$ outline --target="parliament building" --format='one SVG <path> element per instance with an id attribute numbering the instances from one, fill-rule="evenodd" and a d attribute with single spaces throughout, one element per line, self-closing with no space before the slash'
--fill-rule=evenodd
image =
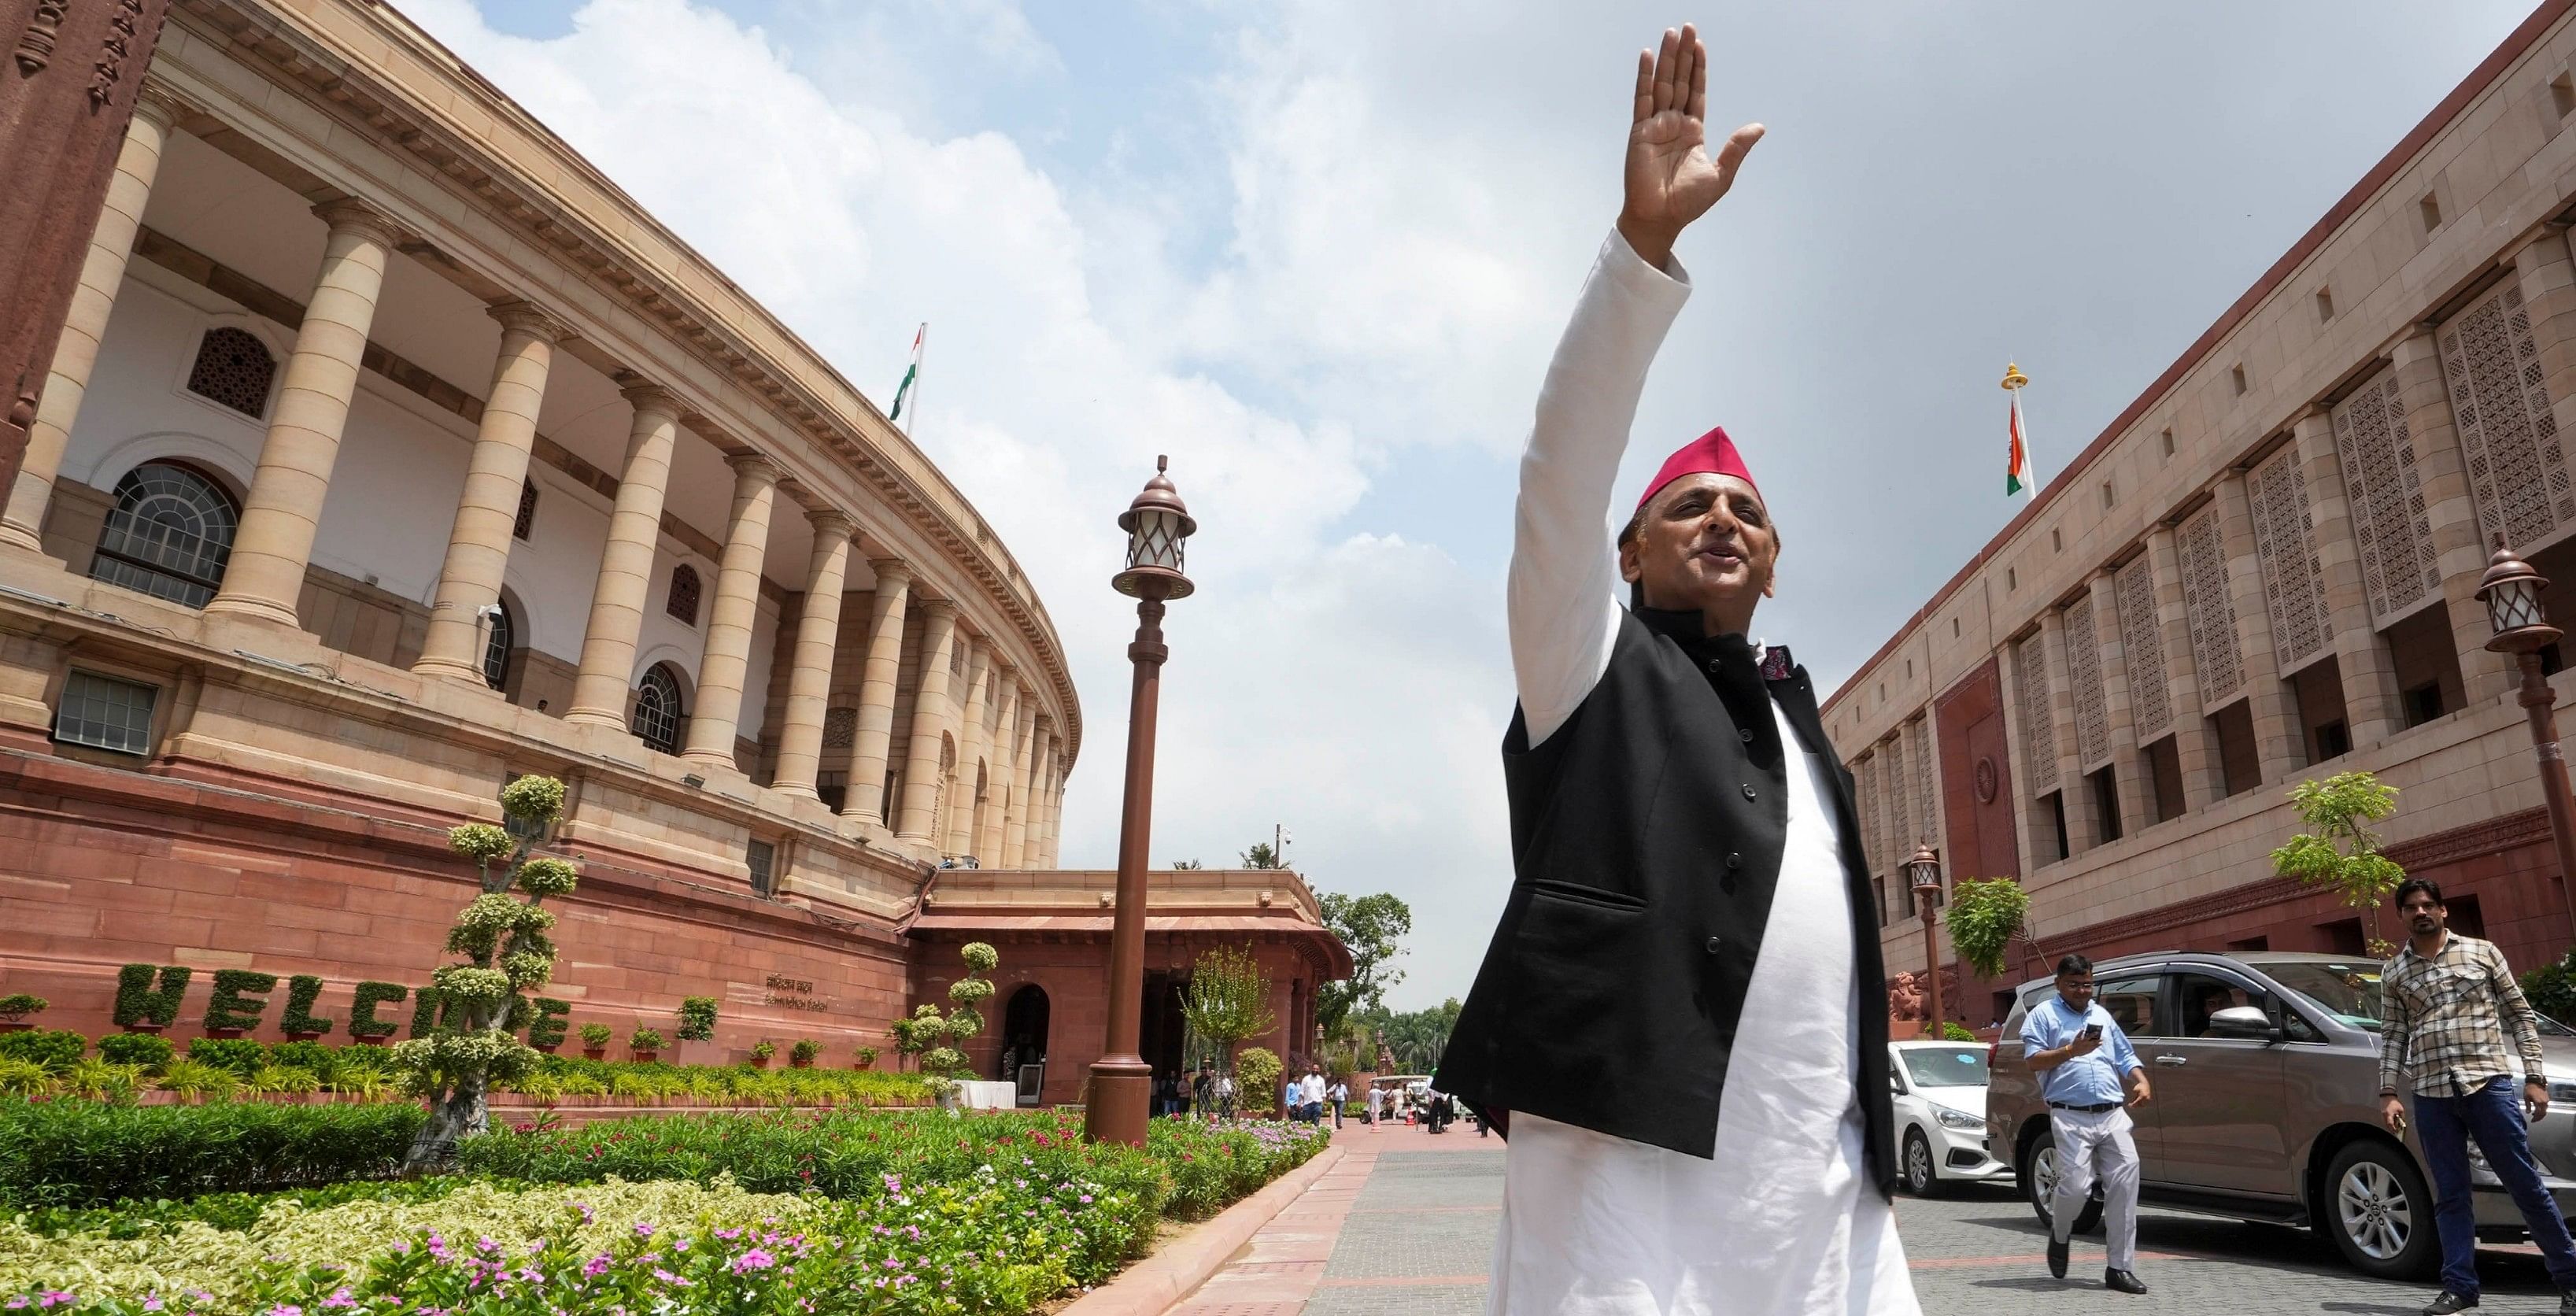
<path id="1" fill-rule="evenodd" d="M 449 826 L 500 819 L 499 790 L 521 773 L 562 778 L 570 797 L 552 849 L 581 864 L 582 888 L 562 904 L 556 984 L 575 1021 L 664 1029 L 682 996 L 719 997 L 718 1054 L 812 1036 L 836 1064 L 958 973 L 957 942 L 993 941 L 1003 954 L 978 1063 L 1045 1055 L 1044 1100 L 1072 1101 L 1101 1040 L 1112 875 L 1057 868 L 1062 785 L 1085 747 L 1083 711 L 1049 611 L 1000 537 L 943 474 L 815 351 L 546 128 L 390 6 L 370 0 L 175 0 L 147 68 L 119 70 L 133 113 L 0 527 L 0 986 L 49 998 L 43 1025 L 106 1032 L 120 965 L 185 965 L 197 971 L 175 1037 L 189 1034 L 215 969 L 322 977 L 325 1017 L 362 981 L 425 982 L 474 871 L 445 847 Z M 1314 988 L 1350 965 L 1292 872 L 1157 873 L 1148 920 L 1148 1059 L 1177 1060 L 1173 989 L 1208 946 L 1252 945 L 1275 979 L 1283 1054 L 1311 1035 Z"/>
<path id="2" fill-rule="evenodd" d="M 2030 894 L 2032 936 L 2006 982 L 1979 982 L 1946 968 L 1948 1014 L 1974 1027 L 2002 1018 L 2010 989 L 2065 952 L 2259 949 L 2363 953 L 2368 920 L 2332 894 L 2275 876 L 2268 854 L 2302 828 L 2287 794 L 2300 781 L 2365 770 L 2401 792 L 2381 830 L 2390 857 L 2448 891 L 2453 926 L 2498 941 L 2519 970 L 2556 960 L 2574 941 L 2513 661 L 2487 649 L 2491 625 L 2475 593 L 2499 533 L 2552 582 L 2546 599 L 2555 624 L 2576 630 L 2576 289 L 2576 21 L 2566 0 L 2549 0 L 2445 98 L 1893 634 L 1825 707 L 1828 730 L 1856 778 L 1890 973 L 1928 963 L 1902 865 L 1920 843 L 1938 847 L 1946 879 L 2016 876 Z M 2542 662 L 2562 706 L 2576 690 L 2556 648 Z"/>

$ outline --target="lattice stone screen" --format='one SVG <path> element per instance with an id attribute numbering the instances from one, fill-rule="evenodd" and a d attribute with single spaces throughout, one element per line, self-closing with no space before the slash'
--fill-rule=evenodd
<path id="1" fill-rule="evenodd" d="M 2520 288 L 2509 281 L 2444 324 L 2437 335 L 2450 399 L 2477 506 L 2482 541 L 2502 529 L 2525 556 L 2576 523 L 2576 496 Z"/>
<path id="2" fill-rule="evenodd" d="M 2045 660 L 2043 636 L 2036 633 L 2017 642 L 2014 649 L 2014 700 L 2019 720 L 2024 774 L 2034 798 L 2057 788 L 2058 774 L 2051 692 Z"/>
<path id="3" fill-rule="evenodd" d="M 2374 622 L 2384 626 L 2439 593 L 2440 575 L 2421 479 L 2394 368 L 2384 370 L 2332 410 L 2331 422 Z"/>
<path id="4" fill-rule="evenodd" d="M 1886 765 L 1884 788 L 1888 806 L 1889 831 L 1885 839 L 1885 853 L 1890 864 L 1900 864 L 1910 855 L 1913 838 L 1910 803 L 1910 778 L 1907 761 L 1912 748 L 1901 734 L 1883 741 L 1881 756 Z"/>
<path id="5" fill-rule="evenodd" d="M 2298 467 L 2295 445 L 2286 444 L 2251 473 L 2248 479 L 2258 558 L 2264 580 L 2270 626 L 2281 672 L 2286 677 L 2308 661 L 2327 653 L 2331 640 L 2322 574 L 2316 555 L 2306 493 Z"/>
<path id="6" fill-rule="evenodd" d="M 2204 709 L 2214 710 L 2234 695 L 2242 686 L 2243 668 L 2228 580 L 2223 528 L 2214 504 L 2184 522 L 2177 537 L 2186 616 Z"/>
<path id="7" fill-rule="evenodd" d="M 1863 840 L 1865 865 L 1873 872 L 1880 871 L 1874 853 L 1866 853 L 1878 846 L 1878 766 L 1875 755 L 1865 755 L 1853 764 L 1861 820 L 1860 834 Z"/>
<path id="8" fill-rule="evenodd" d="M 2110 755 L 2108 719 L 2099 646 L 2091 600 L 2087 597 L 2064 609 L 2064 635 L 2076 718 L 2079 762 L 2088 770 Z"/>
<path id="9" fill-rule="evenodd" d="M 2155 604 L 2155 587 L 2148 554 L 2140 554 L 2115 574 L 2114 587 L 2135 738 L 2142 745 L 2163 735 L 2171 720 L 2171 699 Z"/>
<path id="10" fill-rule="evenodd" d="M 1940 840 L 1939 805 L 1935 786 L 1937 781 L 1935 748 L 1932 738 L 1932 723 L 1930 717 L 1917 717 L 1909 725 L 1909 733 L 1916 750 L 1913 763 L 1915 779 L 1916 817 L 1923 842 L 1938 844 Z"/>

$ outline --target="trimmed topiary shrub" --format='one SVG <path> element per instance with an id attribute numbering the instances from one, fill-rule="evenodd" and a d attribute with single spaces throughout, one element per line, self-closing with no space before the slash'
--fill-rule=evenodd
<path id="1" fill-rule="evenodd" d="M 340 1067 L 340 1051 L 317 1041 L 297 1040 L 273 1044 L 266 1048 L 266 1061 L 269 1066 L 299 1069 L 310 1073 L 327 1084 Z"/>
<path id="2" fill-rule="evenodd" d="M 213 988 L 204 1015 L 204 1025 L 209 1031 L 230 1030 L 248 1031 L 256 1028 L 267 1005 L 265 994 L 276 987 L 277 975 L 241 969 L 221 969 L 212 975 Z"/>
<path id="3" fill-rule="evenodd" d="M 567 1037 L 570 1003 L 556 998 L 536 997 L 532 1001 L 533 1014 L 527 1026 L 529 1046 L 540 1048 L 559 1047 Z"/>
<path id="4" fill-rule="evenodd" d="M 268 1064 L 267 1047 L 254 1039 L 223 1039 L 200 1037 L 189 1042 L 187 1055 L 190 1060 L 228 1072 L 237 1078 L 246 1080 Z"/>
<path id="5" fill-rule="evenodd" d="M 76 1100 L 0 1104 L 0 1199 L 12 1208 L 102 1206 L 121 1199 L 184 1199 L 211 1192 L 242 1192 L 390 1177 L 426 1114 L 410 1103 L 367 1105 L 274 1105 L 263 1103 L 128 1107 Z"/>
<path id="6" fill-rule="evenodd" d="M 47 1008 L 48 1002 L 45 998 L 25 993 L 17 993 L 0 997 L 0 1021 L 17 1022 L 29 1014 L 38 1013 Z"/>
<path id="7" fill-rule="evenodd" d="M 707 1041 L 713 1038 L 719 1005 L 717 998 L 706 996 L 685 997 L 678 1010 L 677 1038 L 684 1041 Z"/>
<path id="8" fill-rule="evenodd" d="M 287 1002 L 279 1021 L 280 1030 L 291 1036 L 305 1035 L 318 1036 L 330 1033 L 336 1026 L 335 1020 L 313 1016 L 310 1011 L 324 986 L 322 979 L 314 975 L 296 975 L 290 978 Z"/>
<path id="9" fill-rule="evenodd" d="M 145 1025 L 167 1027 L 175 1022 L 192 970 L 184 966 L 155 966 L 147 964 L 127 964 L 120 969 L 118 990 L 112 1016 L 114 1023 L 121 1028 L 132 1028 Z"/>
<path id="10" fill-rule="evenodd" d="M 375 1012 L 376 1005 L 401 1003 L 408 995 L 408 989 L 402 985 L 379 981 L 362 981 L 356 984 L 348 1030 L 351 1036 L 359 1038 L 381 1038 L 391 1036 L 398 1028 L 397 1023 L 379 1018 Z"/>
<path id="11" fill-rule="evenodd" d="M 124 1033 L 107 1035 L 97 1040 L 101 1058 L 114 1064 L 139 1066 L 147 1072 L 157 1072 L 174 1058 L 175 1046 L 169 1039 L 155 1034 Z"/>

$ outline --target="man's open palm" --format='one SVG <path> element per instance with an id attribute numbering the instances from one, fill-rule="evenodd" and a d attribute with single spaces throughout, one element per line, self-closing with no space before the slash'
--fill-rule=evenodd
<path id="1" fill-rule="evenodd" d="M 1643 257 L 1659 265 L 1682 229 L 1703 214 L 1729 190 L 1742 160 L 1765 130 L 1757 123 L 1737 129 L 1711 158 L 1705 125 L 1707 54 L 1693 25 L 1665 32 L 1660 51 L 1640 53 L 1631 131 L 1625 159 L 1622 228 Z"/>

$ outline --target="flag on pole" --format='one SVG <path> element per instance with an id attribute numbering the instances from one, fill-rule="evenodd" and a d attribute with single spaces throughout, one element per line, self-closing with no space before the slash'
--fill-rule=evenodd
<path id="1" fill-rule="evenodd" d="M 925 321 L 917 331 L 915 341 L 912 347 L 908 366 L 896 393 L 889 416 L 890 421 L 899 420 L 907 397 L 914 386 L 922 363 L 926 325 Z"/>
<path id="2" fill-rule="evenodd" d="M 2020 399 L 2020 390 L 2030 381 L 2015 365 L 2009 364 L 2001 386 L 2011 394 L 2008 424 L 2008 454 L 2005 487 L 2007 496 L 2030 495 L 2035 488 L 2036 480 L 2031 467 L 2024 419 Z"/>

